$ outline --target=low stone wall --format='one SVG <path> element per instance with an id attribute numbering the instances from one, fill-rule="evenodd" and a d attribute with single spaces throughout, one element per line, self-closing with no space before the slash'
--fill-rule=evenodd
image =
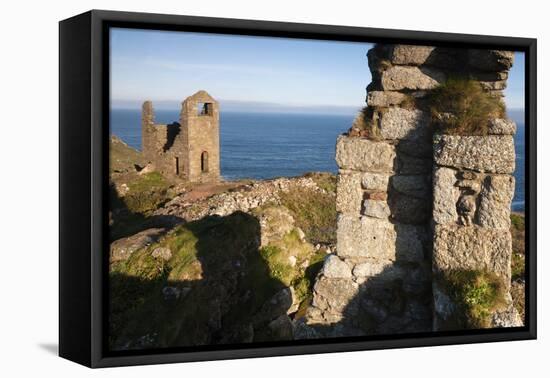
<path id="1" fill-rule="evenodd" d="M 313 300 L 303 324 L 309 327 L 304 337 L 313 335 L 328 337 L 352 335 L 427 331 L 443 329 L 441 319 L 451 316 L 456 307 L 434 277 L 446 271 L 456 269 L 481 269 L 496 273 L 506 281 L 509 291 L 511 250 L 510 221 L 510 204 L 514 190 L 515 154 L 513 140 L 515 125 L 508 120 L 496 119 L 491 121 L 488 136 L 435 135 L 425 98 L 431 91 L 456 74 L 479 81 L 483 89 L 494 96 L 501 97 L 512 62 L 513 53 L 490 50 L 447 49 L 424 46 L 377 45 L 367 53 L 373 81 L 368 85 L 367 106 L 357 118 L 349 132 L 339 137 L 336 146 L 336 161 L 338 165 L 337 206 L 338 216 L 336 253 L 328 257 L 314 287 Z M 507 325 L 511 322 L 495 321 L 494 325 Z"/>

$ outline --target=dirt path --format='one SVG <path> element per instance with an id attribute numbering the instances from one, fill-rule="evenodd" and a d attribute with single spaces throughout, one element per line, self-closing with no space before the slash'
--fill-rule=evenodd
<path id="1" fill-rule="evenodd" d="M 220 182 L 216 183 L 210 183 L 196 184 L 191 187 L 188 187 L 186 193 L 182 196 L 183 201 L 190 202 L 192 203 L 229 190 L 241 187 L 247 184 L 249 182 Z"/>

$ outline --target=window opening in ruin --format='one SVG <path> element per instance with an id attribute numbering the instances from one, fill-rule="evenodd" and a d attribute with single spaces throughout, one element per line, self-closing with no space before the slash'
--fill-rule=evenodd
<path id="1" fill-rule="evenodd" d="M 198 103 L 197 109 L 198 111 L 198 115 L 201 116 L 207 116 L 212 115 L 212 103 Z"/>
<path id="2" fill-rule="evenodd" d="M 179 163 L 179 157 L 175 157 L 175 161 L 176 175 L 179 175 L 180 174 Z"/>
<path id="3" fill-rule="evenodd" d="M 201 155 L 201 172 L 204 173 L 208 172 L 208 152 L 204 151 Z"/>

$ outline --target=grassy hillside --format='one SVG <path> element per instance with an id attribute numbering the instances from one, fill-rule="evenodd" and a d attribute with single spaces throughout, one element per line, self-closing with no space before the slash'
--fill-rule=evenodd
<path id="1" fill-rule="evenodd" d="M 305 241 L 300 230 L 292 226 L 289 231 L 281 235 L 269 234 L 269 226 L 277 230 L 276 220 L 279 214 L 288 214 L 288 209 L 267 207 L 255 209 L 254 215 L 238 212 L 226 217 L 210 217 L 176 227 L 157 242 L 133 253 L 128 260 L 112 263 L 110 274 L 111 311 L 110 328 L 110 341 L 113 348 L 138 348 L 270 340 L 277 339 L 278 330 L 269 325 L 275 320 L 296 311 L 300 303 L 308 299 L 313 279 L 325 254 Z M 274 298 L 284 297 L 281 291 L 292 287 L 292 298 L 272 303 Z M 262 233 L 268 233 L 269 243 L 261 247 Z"/>

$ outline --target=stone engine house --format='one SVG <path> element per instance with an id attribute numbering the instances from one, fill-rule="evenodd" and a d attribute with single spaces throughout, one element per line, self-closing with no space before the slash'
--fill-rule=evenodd
<path id="1" fill-rule="evenodd" d="M 205 91 L 201 90 L 184 100 L 182 104 L 179 121 L 168 124 L 156 124 L 153 106 L 151 101 L 144 102 L 142 106 L 142 156 L 158 171 L 168 177 L 193 182 L 210 182 L 219 180 L 220 176 L 219 120 L 219 103 Z"/>

